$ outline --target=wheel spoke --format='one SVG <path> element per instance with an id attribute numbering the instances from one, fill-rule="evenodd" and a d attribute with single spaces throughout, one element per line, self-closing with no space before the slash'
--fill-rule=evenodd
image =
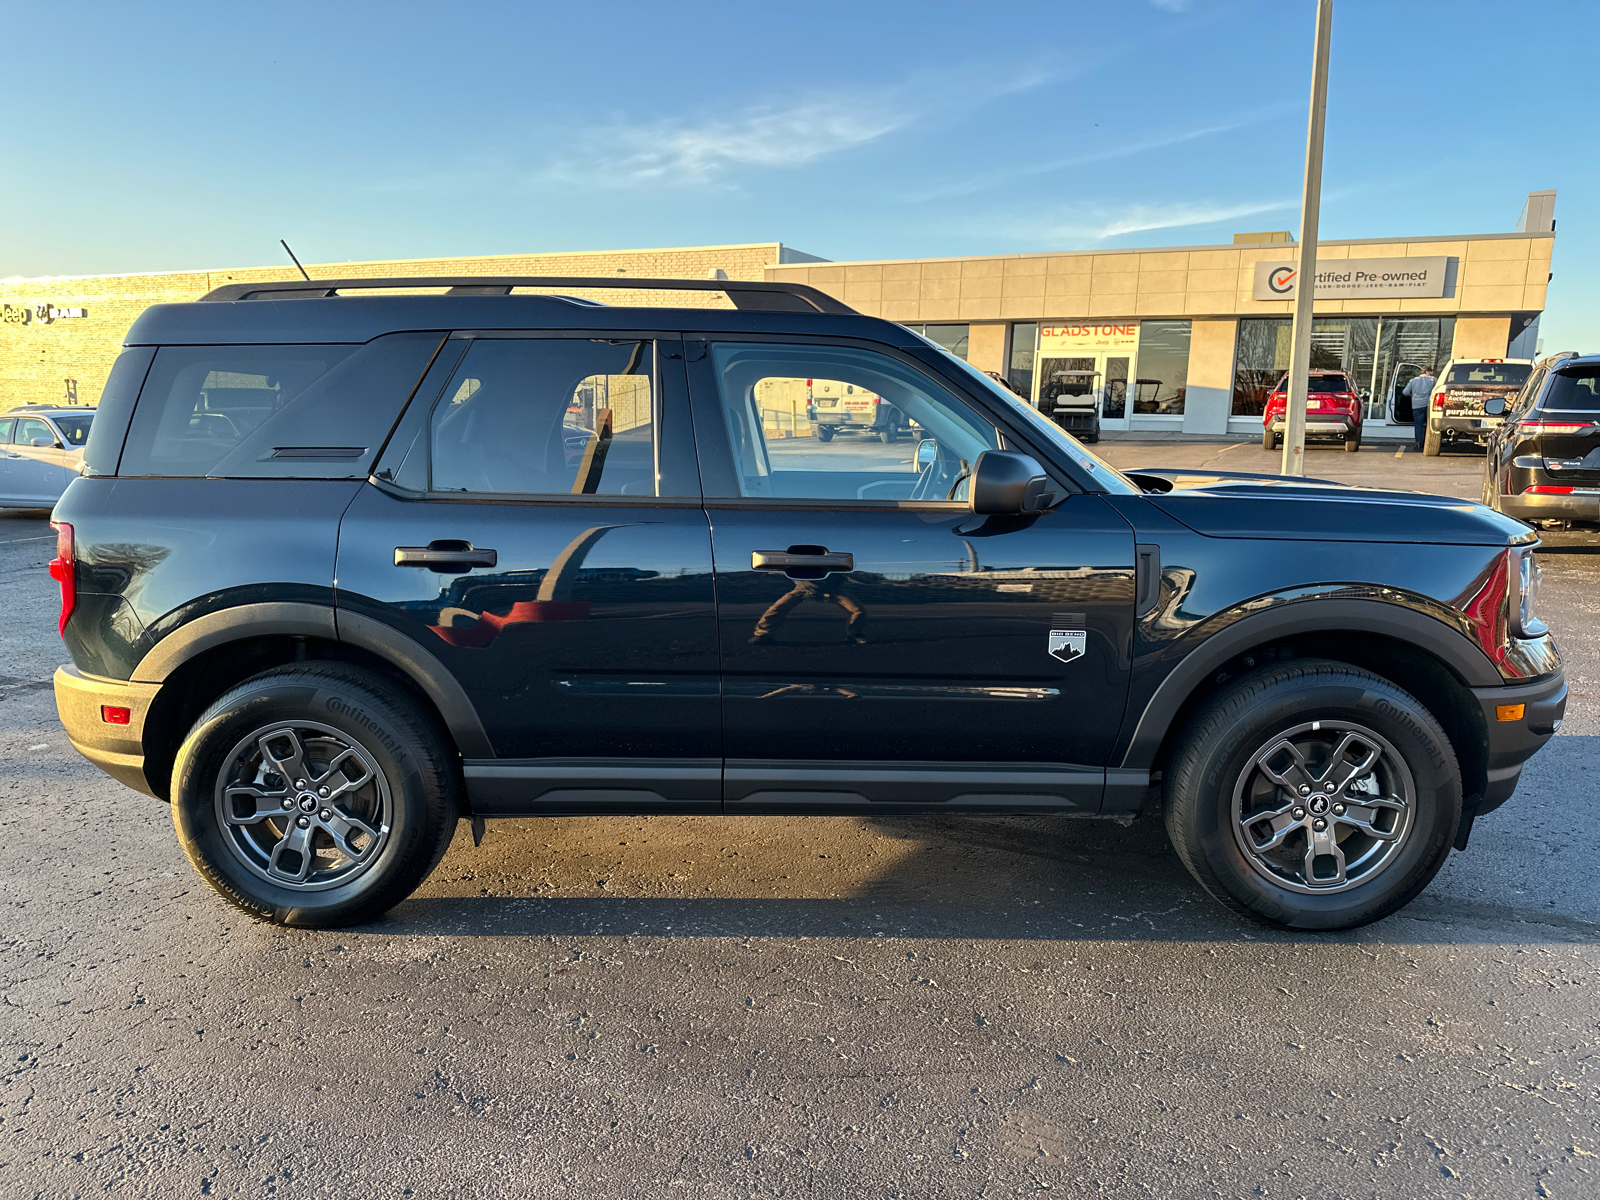
<path id="1" fill-rule="evenodd" d="M 284 800 L 287 793 L 283 791 L 270 792 L 253 785 L 237 785 L 225 789 L 224 795 L 226 820 L 229 825 L 242 826 L 255 824 L 269 817 L 285 815 Z M 248 800 L 250 811 L 242 814 L 236 797 Z"/>
<path id="2" fill-rule="evenodd" d="M 260 735 L 257 744 L 263 758 L 273 772 L 281 776 L 289 787 L 304 787 L 309 776 L 305 763 L 305 749 L 300 737 L 293 728 L 280 728 Z"/>
<path id="3" fill-rule="evenodd" d="M 1346 863 L 1344 855 L 1331 827 L 1318 830 L 1314 828 L 1308 829 L 1308 842 L 1303 861 L 1302 872 L 1305 883 L 1309 886 L 1340 886 L 1346 882 Z M 1332 857 L 1336 869 L 1334 875 L 1320 874 L 1315 870 L 1318 860 Z"/>
<path id="4" fill-rule="evenodd" d="M 1256 758 L 1261 772 L 1273 782 L 1294 792 L 1315 782 L 1303 751 L 1291 741 L 1284 739 L 1275 743 Z M 1294 761 L 1281 769 L 1275 769 L 1272 763 L 1286 753 Z"/>
<path id="5" fill-rule="evenodd" d="M 338 754 L 330 763 L 318 781 L 318 785 L 324 785 L 338 773 L 343 777 L 344 782 L 333 788 L 324 799 L 333 800 L 349 792 L 359 789 L 374 778 L 374 772 L 361 758 L 355 750 L 347 748 Z M 351 778 L 349 771 L 345 767 L 348 762 L 354 762 L 361 772 L 359 778 Z"/>
<path id="6" fill-rule="evenodd" d="M 1402 823 L 1397 819 L 1393 830 L 1383 830 L 1374 824 L 1380 810 L 1404 813 L 1405 805 L 1400 801 L 1378 797 L 1363 797 L 1360 803 L 1350 803 L 1343 814 L 1334 819 L 1380 841 L 1395 841 L 1403 827 Z"/>
<path id="7" fill-rule="evenodd" d="M 1320 781 L 1328 791 L 1337 791 L 1371 771 L 1382 755 L 1379 747 L 1355 732 L 1346 732 L 1335 748 Z M 1354 761 L 1349 757 L 1353 748 L 1360 748 L 1359 758 Z"/>
<path id="8" fill-rule="evenodd" d="M 286 833 L 273 849 L 269 861 L 269 873 L 281 879 L 296 883 L 303 883 L 309 878 L 316 859 L 311 846 L 312 828 L 303 828 L 297 823 L 291 823 Z M 280 861 L 288 854 L 296 855 L 296 870 L 288 870 Z"/>
<path id="9" fill-rule="evenodd" d="M 1293 816 L 1294 801 L 1275 811 L 1259 812 L 1241 818 L 1240 824 L 1256 852 L 1264 852 L 1277 848 L 1292 831 L 1304 824 L 1304 819 Z M 1264 821 L 1269 823 L 1273 832 L 1265 839 L 1258 839 L 1253 828 Z"/>
<path id="10" fill-rule="evenodd" d="M 379 843 L 380 833 L 365 821 L 334 808 L 328 817 L 322 819 L 322 823 L 332 838 L 338 851 L 354 862 L 362 861 Z M 365 837 L 365 842 L 359 848 L 350 841 L 353 836 Z"/>

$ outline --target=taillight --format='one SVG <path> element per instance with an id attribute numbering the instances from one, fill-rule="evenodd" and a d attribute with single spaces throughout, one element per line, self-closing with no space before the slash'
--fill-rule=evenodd
<path id="1" fill-rule="evenodd" d="M 1442 391 L 1434 392 L 1431 399 L 1433 408 L 1442 410 L 1444 406 L 1446 398 L 1446 394 Z"/>
<path id="2" fill-rule="evenodd" d="M 75 555 L 74 532 L 71 524 L 64 522 L 51 522 L 57 534 L 57 546 L 56 557 L 49 564 L 49 574 L 60 584 L 61 602 L 58 629 L 62 635 L 76 605 Z"/>
<path id="3" fill-rule="evenodd" d="M 1523 421 L 1517 427 L 1519 434 L 1571 434 L 1583 432 L 1591 428 L 1592 422 L 1527 421 Z"/>
<path id="4" fill-rule="evenodd" d="M 1523 488 L 1524 494 L 1570 494 L 1574 492 L 1574 487 L 1570 486 L 1536 485 Z"/>

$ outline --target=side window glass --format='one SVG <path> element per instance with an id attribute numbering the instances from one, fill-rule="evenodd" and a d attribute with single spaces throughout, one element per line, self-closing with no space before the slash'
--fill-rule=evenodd
<path id="1" fill-rule="evenodd" d="M 47 423 L 36 418 L 18 420 L 15 440 L 18 445 L 30 446 L 35 439 L 43 438 L 49 440 L 49 444 L 53 446 L 56 439 L 53 431 Z"/>
<path id="2" fill-rule="evenodd" d="M 478 339 L 467 352 L 434 409 L 431 421 L 431 486 L 434 491 L 544 495 L 656 495 L 653 345 L 647 342 L 586 339 Z"/>
<path id="3" fill-rule="evenodd" d="M 0 444 L 10 444 L 12 441 L 12 437 L 15 424 L 15 419 L 0 421 Z"/>
<path id="4" fill-rule="evenodd" d="M 921 372 L 886 355 L 847 347 L 820 345 L 716 343 L 711 353 L 742 497 L 752 498 L 924 501 L 965 501 L 971 467 L 983 450 L 998 448 L 997 431 L 987 419 Z"/>

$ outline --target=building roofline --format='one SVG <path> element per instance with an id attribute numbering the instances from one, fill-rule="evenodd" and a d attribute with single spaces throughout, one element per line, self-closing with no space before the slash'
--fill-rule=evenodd
<path id="1" fill-rule="evenodd" d="M 317 265 L 327 277 L 347 273 L 350 267 L 383 266 L 447 261 L 454 262 L 473 262 L 499 260 L 510 258 L 540 258 L 557 257 L 576 258 L 658 253 L 687 253 L 771 248 L 780 252 L 786 245 L 779 240 L 755 243 L 746 243 L 611 249 L 603 250 L 510 252 L 485 255 L 459 255 L 441 254 L 404 258 L 334 262 L 307 262 L 307 269 Z M 0 277 L 0 286 L 28 283 L 66 282 L 83 280 L 140 278 L 154 276 L 219 275 L 243 272 L 279 271 L 296 272 L 292 265 L 274 263 L 269 265 L 215 267 L 85 274 L 81 275 L 14 276 Z"/>
<path id="2" fill-rule="evenodd" d="M 1283 252 L 1288 257 L 1298 246 L 1297 241 L 1283 242 L 1205 244 L 1181 246 L 1157 246 L 1061 251 L 1042 251 L 1001 254 L 978 254 L 920 258 L 903 258 L 872 260 L 835 260 L 822 264 L 803 263 L 778 265 L 767 269 L 801 269 L 818 266 L 839 267 L 921 263 L 1006 260 L 1114 255 L 1119 254 L 1151 254 L 1235 250 L 1271 249 Z M 1546 238 L 1554 239 L 1554 231 L 1528 233 L 1520 232 L 1465 235 L 1439 235 L 1415 237 L 1390 237 L 1357 239 L 1319 240 L 1318 247 L 1457 242 Z"/>

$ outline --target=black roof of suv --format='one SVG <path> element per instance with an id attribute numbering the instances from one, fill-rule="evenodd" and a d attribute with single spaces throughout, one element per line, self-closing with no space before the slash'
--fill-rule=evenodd
<path id="1" fill-rule="evenodd" d="M 1206 891 L 1248 919 L 1303 928 L 1338 928 L 1381 917 L 1413 896 L 1480 815 L 1510 798 L 1522 765 L 1559 724 L 1567 693 L 1553 641 L 1535 615 L 1534 534 L 1521 523 L 1460 501 L 1250 474 L 1113 470 L 992 379 L 899 324 L 858 314 L 812 288 L 758 282 L 462 278 L 231 285 L 194 304 L 154 306 L 136 321 L 105 388 L 81 476 L 56 506 L 62 633 L 73 662 L 56 676 L 58 709 L 75 746 L 115 778 L 172 804 L 178 835 L 200 873 L 229 901 L 262 918 L 312 926 L 366 919 L 408 895 L 438 860 L 458 818 L 565 813 L 1045 812 L 1127 818 L 1159 799 L 1178 850 Z M 818 379 L 892 403 L 915 445 L 826 440 L 806 414 Z M 623 307 L 515 289 L 721 292 L 733 307 Z M 445 295 L 347 295 L 430 287 Z"/>

